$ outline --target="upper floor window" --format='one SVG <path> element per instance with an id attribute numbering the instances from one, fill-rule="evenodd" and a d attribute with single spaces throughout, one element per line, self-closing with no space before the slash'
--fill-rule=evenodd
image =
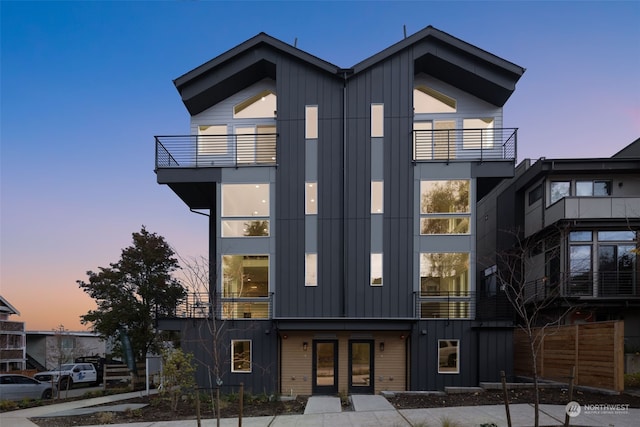
<path id="1" fill-rule="evenodd" d="M 468 234 L 470 230 L 470 180 L 438 180 L 436 181 L 422 181 L 420 197 L 420 233 L 424 235 L 431 234 Z"/>
<path id="2" fill-rule="evenodd" d="M 563 181 L 550 181 L 550 194 L 549 203 L 552 204 L 565 197 L 574 196 L 580 197 L 609 196 L 612 194 L 612 180 L 565 180 Z"/>
<path id="3" fill-rule="evenodd" d="M 612 184 L 610 180 L 583 180 L 585 181 L 580 180 L 576 182 L 576 196 L 607 196 L 611 195 L 611 188 Z"/>
<path id="4" fill-rule="evenodd" d="M 571 181 L 552 181 L 550 184 L 550 203 L 552 204 L 561 199 L 565 197 L 569 197 L 570 193 Z"/>
<path id="5" fill-rule="evenodd" d="M 264 90 L 247 99 L 234 106 L 233 111 L 233 115 L 234 119 L 249 118 L 274 118 L 276 114 L 277 104 L 277 99 L 274 92 L 270 90 Z"/>
<path id="6" fill-rule="evenodd" d="M 317 286 L 317 253 L 305 253 L 305 286 Z"/>
<path id="7" fill-rule="evenodd" d="M 529 205 L 531 205 L 536 202 L 542 198 L 543 192 L 542 184 L 539 184 L 539 185 L 533 188 L 529 193 Z"/>
<path id="8" fill-rule="evenodd" d="M 463 119 L 463 149 L 489 149 L 494 147 L 494 134 L 493 130 L 494 126 L 494 119 L 490 117 L 491 118 L 479 118 Z"/>
<path id="9" fill-rule="evenodd" d="M 384 185 L 383 181 L 371 181 L 371 214 L 378 214 L 383 213 L 383 196 L 384 198 L 383 191 Z"/>
<path id="10" fill-rule="evenodd" d="M 383 253 L 371 253 L 370 276 L 370 286 L 382 286 L 383 282 Z"/>
<path id="11" fill-rule="evenodd" d="M 414 113 L 418 114 L 423 113 L 455 113 L 457 110 L 457 103 L 455 99 L 427 86 L 418 86 L 413 90 L 414 102 Z"/>
<path id="12" fill-rule="evenodd" d="M 269 193 L 269 184 L 265 183 L 258 183 L 256 184 L 222 184 L 221 189 L 222 196 L 221 221 L 222 237 L 252 237 L 269 236 L 269 216 L 270 212 Z"/>
<path id="13" fill-rule="evenodd" d="M 236 319 L 269 318 L 269 301 L 265 300 L 269 297 L 269 255 L 246 255 L 222 255 L 222 262 L 222 317 L 226 319 L 231 318 Z"/>
<path id="14" fill-rule="evenodd" d="M 199 125 L 198 130 L 197 149 L 199 155 L 218 155 L 227 154 L 228 150 L 228 132 L 227 125 Z"/>
<path id="15" fill-rule="evenodd" d="M 317 182 L 305 182 L 305 213 L 308 215 L 313 215 L 317 214 L 318 210 L 317 193 Z"/>
<path id="16" fill-rule="evenodd" d="M 371 137 L 384 137 L 384 104 L 371 104 Z"/>
<path id="17" fill-rule="evenodd" d="M 305 139 L 318 139 L 318 105 L 309 105 L 305 107 Z"/>

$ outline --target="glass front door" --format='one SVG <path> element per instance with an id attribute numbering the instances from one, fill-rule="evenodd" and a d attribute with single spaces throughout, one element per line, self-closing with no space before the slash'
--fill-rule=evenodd
<path id="1" fill-rule="evenodd" d="M 338 374 L 338 342 L 335 340 L 317 340 L 313 342 L 313 375 L 312 394 L 336 394 L 338 391 L 337 372 Z"/>
<path id="2" fill-rule="evenodd" d="M 352 340 L 349 344 L 349 393 L 364 394 L 370 394 L 374 393 L 374 372 L 373 368 L 374 352 L 374 340 Z"/>

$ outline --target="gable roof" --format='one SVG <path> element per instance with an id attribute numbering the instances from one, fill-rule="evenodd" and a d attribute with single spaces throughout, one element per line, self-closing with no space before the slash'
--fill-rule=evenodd
<path id="1" fill-rule="evenodd" d="M 11 315 L 13 314 L 18 315 L 20 315 L 20 312 L 7 301 L 4 297 L 0 295 L 0 313 Z"/>
<path id="2" fill-rule="evenodd" d="M 461 89 L 497 106 L 502 106 L 514 91 L 516 83 L 523 74 L 525 69 L 428 25 L 427 27 L 348 69 L 341 68 L 268 35 L 263 32 L 175 79 L 174 83 L 188 111 L 193 115 L 200 112 L 244 88 L 267 77 L 275 80 L 277 59 L 279 55 L 285 55 L 305 63 L 318 70 L 342 79 L 348 79 L 403 51 L 410 51 L 414 61 L 414 75 L 423 72 Z"/>

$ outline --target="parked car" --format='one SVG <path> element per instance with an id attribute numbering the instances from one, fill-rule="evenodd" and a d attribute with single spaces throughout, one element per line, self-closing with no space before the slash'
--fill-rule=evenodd
<path id="1" fill-rule="evenodd" d="M 15 374 L 0 374 L 0 400 L 6 400 L 19 401 L 25 399 L 51 399 L 53 395 L 54 389 L 50 383 L 44 383 L 27 376 Z"/>
<path id="2" fill-rule="evenodd" d="M 71 388 L 76 384 L 83 384 L 98 385 L 97 371 L 92 363 L 70 363 L 61 365 L 59 370 L 46 371 L 37 373 L 34 378 L 40 381 L 56 384 L 62 390 Z"/>

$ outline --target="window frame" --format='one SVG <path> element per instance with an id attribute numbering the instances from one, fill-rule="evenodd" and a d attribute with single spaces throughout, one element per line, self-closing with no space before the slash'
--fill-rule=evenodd
<path id="1" fill-rule="evenodd" d="M 256 182 L 252 183 L 220 183 L 220 238 L 258 238 L 269 237 L 271 233 L 271 223 L 270 219 L 271 209 L 271 187 L 269 182 Z M 247 200 L 258 200 L 255 195 L 247 196 L 242 196 L 246 191 L 239 191 L 243 187 L 253 187 L 258 188 L 263 186 L 266 187 L 266 194 L 260 194 L 260 201 L 254 205 L 247 205 L 251 208 L 245 212 L 237 207 L 228 208 L 229 205 L 236 205 L 244 202 Z M 238 223 L 242 222 L 249 228 L 253 222 L 265 221 L 267 228 L 266 234 L 254 235 L 250 235 L 228 232 L 234 229 L 239 230 Z M 262 208 L 261 204 L 267 205 Z"/>
<path id="2" fill-rule="evenodd" d="M 318 112 L 318 105 L 305 105 L 305 139 L 318 139 L 319 132 L 318 125 L 319 127 Z"/>
<path id="3" fill-rule="evenodd" d="M 313 252 L 306 252 L 305 255 L 305 287 L 318 287 L 317 272 L 317 253 Z M 313 269 L 313 272 L 309 271 Z"/>
<path id="4" fill-rule="evenodd" d="M 460 339 L 438 339 L 438 374 L 460 374 Z M 443 355 L 441 354 L 442 350 L 447 347 L 454 347 L 456 352 L 452 353 L 456 355 L 455 359 L 455 363 L 454 370 L 443 370 L 442 362 L 441 360 Z M 446 342 L 451 343 L 455 341 L 456 345 L 450 346 L 441 346 L 441 344 Z M 449 364 L 450 355 L 445 355 Z M 448 369 L 451 366 L 447 366 Z"/>
<path id="5" fill-rule="evenodd" d="M 371 103 L 371 126 L 370 130 L 372 138 L 384 137 L 384 103 Z"/>
<path id="6" fill-rule="evenodd" d="M 440 235 L 470 235 L 472 231 L 472 225 L 471 216 L 472 208 L 471 204 L 472 196 L 472 181 L 469 179 L 442 179 L 438 180 L 420 180 L 419 203 L 419 232 L 421 236 Z M 448 210 L 441 212 L 437 210 L 431 210 L 425 202 L 429 197 L 430 194 L 437 191 L 442 192 L 447 192 L 446 186 L 451 185 L 457 185 L 458 181 L 466 183 L 466 187 L 467 197 L 465 210 L 452 210 L 450 204 Z M 430 232 L 425 229 L 427 223 L 435 220 L 434 224 L 441 223 L 447 221 L 446 232 Z M 460 233 L 455 231 L 461 229 Z M 443 227 L 435 227 L 440 229 Z M 442 186 L 442 188 L 437 187 Z"/>
<path id="7" fill-rule="evenodd" d="M 383 262 L 384 260 L 383 253 L 379 252 L 375 252 L 370 254 L 370 287 L 382 287 L 384 282 L 383 278 L 384 272 Z M 376 282 L 379 278 L 379 283 Z"/>
<path id="8" fill-rule="evenodd" d="M 231 339 L 231 373 L 252 373 L 252 340 L 248 339 Z M 242 369 L 236 368 L 235 356 L 236 352 L 236 343 L 249 343 L 249 351 L 248 364 L 248 369 Z M 247 350 L 243 349 L 243 353 Z"/>

